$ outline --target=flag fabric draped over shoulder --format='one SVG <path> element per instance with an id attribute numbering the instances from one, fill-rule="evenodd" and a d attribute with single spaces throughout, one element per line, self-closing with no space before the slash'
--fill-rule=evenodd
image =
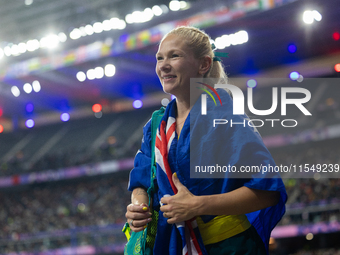
<path id="1" fill-rule="evenodd" d="M 172 173 L 176 172 L 179 179 L 184 186 L 195 195 L 206 195 L 226 193 L 243 186 L 256 189 L 277 191 L 281 194 L 279 203 L 275 206 L 247 214 L 248 219 L 255 228 L 268 249 L 268 243 L 271 231 L 281 218 L 285 211 L 286 192 L 282 180 L 278 178 L 231 178 L 227 175 L 223 178 L 214 179 L 208 178 L 190 178 L 190 159 L 201 164 L 206 157 L 213 163 L 215 159 L 221 161 L 225 164 L 231 164 L 236 166 L 243 165 L 275 164 L 270 154 L 264 145 L 259 134 L 251 127 L 244 128 L 240 125 L 234 128 L 226 127 L 224 133 L 216 138 L 214 131 L 209 125 L 209 119 L 218 118 L 232 118 L 232 100 L 227 92 L 218 90 L 225 108 L 208 105 L 208 109 L 214 109 L 207 114 L 208 119 L 201 118 L 199 113 L 200 109 L 199 105 L 194 106 L 184 124 L 179 139 L 175 131 L 176 101 L 171 101 L 167 107 L 158 130 L 155 150 L 157 169 L 155 183 L 158 190 L 153 199 L 153 206 L 155 210 L 159 210 L 159 201 L 165 195 L 174 195 L 176 191 L 170 181 Z M 189 249 L 194 252 L 195 244 L 190 241 L 190 229 L 186 228 L 184 223 L 169 225 L 160 210 L 154 254 L 184 254 Z M 136 155 L 134 168 L 130 173 L 129 190 L 139 187 L 149 188 L 150 184 L 151 150 L 150 120 L 143 129 L 143 139 L 141 148 Z M 193 220 L 191 226 L 197 237 L 196 241 L 205 253 L 199 233 Z M 190 141 L 192 137 L 200 137 L 195 140 L 195 145 L 190 154 Z M 206 223 L 216 216 L 201 215 L 202 220 Z M 239 121 L 249 118 L 245 115 L 237 117 Z M 216 139 L 218 139 L 218 146 L 215 146 Z"/>

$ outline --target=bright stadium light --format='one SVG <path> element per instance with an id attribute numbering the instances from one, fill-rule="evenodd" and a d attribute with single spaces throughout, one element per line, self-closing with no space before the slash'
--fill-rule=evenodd
<path id="1" fill-rule="evenodd" d="M 105 66 L 105 74 L 107 77 L 111 77 L 115 75 L 116 69 L 114 65 L 113 64 L 109 64 Z"/>
<path id="2" fill-rule="evenodd" d="M 31 85 L 32 84 L 27 83 L 25 85 L 24 83 L 23 90 L 28 94 L 30 94 L 31 93 L 33 89 Z"/>
<path id="3" fill-rule="evenodd" d="M 15 44 L 11 46 L 11 55 L 16 56 L 20 55 L 19 49 L 18 45 Z"/>
<path id="4" fill-rule="evenodd" d="M 32 40 L 27 41 L 26 46 L 28 51 L 32 52 L 33 51 L 37 50 L 40 46 L 40 44 L 38 40 L 36 39 Z"/>
<path id="5" fill-rule="evenodd" d="M 132 14 L 132 18 L 134 23 L 141 23 L 143 19 L 143 12 L 139 11 L 134 11 Z"/>
<path id="6" fill-rule="evenodd" d="M 180 8 L 181 10 L 185 10 L 190 8 L 190 4 L 185 1 L 180 1 Z"/>
<path id="7" fill-rule="evenodd" d="M 153 18 L 154 14 L 151 8 L 145 8 L 144 12 L 143 13 L 143 21 L 141 22 L 146 22 L 151 20 Z"/>
<path id="8" fill-rule="evenodd" d="M 45 37 L 43 37 L 40 41 L 40 47 L 43 48 L 52 48 L 50 49 L 57 47 L 60 41 L 59 42 L 59 38 L 58 35 L 50 34 L 52 35 L 49 35 Z"/>
<path id="9" fill-rule="evenodd" d="M 116 25 L 119 27 L 116 27 L 120 30 L 122 30 L 126 28 L 126 22 L 123 20 L 119 20 L 118 24 Z"/>
<path id="10" fill-rule="evenodd" d="M 4 53 L 7 57 L 11 56 L 11 47 L 7 46 L 4 48 Z"/>
<path id="11" fill-rule="evenodd" d="M 26 52 L 27 51 L 27 47 L 25 43 L 20 43 L 18 44 L 19 50 L 19 52 L 22 54 Z"/>
<path id="12" fill-rule="evenodd" d="M 313 17 L 317 22 L 318 20 L 318 22 L 322 20 L 322 16 L 317 10 L 313 10 L 312 13 L 313 13 Z"/>
<path id="13" fill-rule="evenodd" d="M 101 22 L 97 22 L 93 24 L 93 29 L 95 33 L 101 33 L 103 30 L 103 26 Z"/>
<path id="14" fill-rule="evenodd" d="M 102 24 L 103 26 L 103 30 L 106 31 L 110 31 L 112 28 L 110 20 L 104 20 Z"/>
<path id="15" fill-rule="evenodd" d="M 33 2 L 33 0 L 25 0 L 25 5 L 28 6 L 32 4 Z"/>
<path id="16" fill-rule="evenodd" d="M 133 15 L 131 14 L 127 14 L 125 17 L 125 19 L 126 23 L 130 24 L 134 23 Z"/>
<path id="17" fill-rule="evenodd" d="M 228 35 L 224 35 L 215 39 L 215 45 L 217 49 L 223 49 L 230 46 L 231 45 L 237 45 L 242 44 L 248 42 L 249 37 L 247 32 L 243 30 L 241 30 L 236 33 Z"/>
<path id="18" fill-rule="evenodd" d="M 78 81 L 82 82 L 86 80 L 86 76 L 84 72 L 81 71 L 76 74 L 76 79 L 77 77 Z"/>
<path id="19" fill-rule="evenodd" d="M 95 70 L 95 76 L 98 80 L 99 79 L 103 78 L 104 74 L 104 69 L 101 67 L 97 67 L 93 70 Z"/>
<path id="20" fill-rule="evenodd" d="M 314 21 L 314 19 L 312 11 L 308 11 L 310 10 L 306 11 L 303 13 L 303 19 L 304 23 L 308 24 L 312 24 Z"/>
<path id="21" fill-rule="evenodd" d="M 39 81 L 37 80 L 36 80 L 32 82 L 32 86 L 34 91 L 37 92 L 39 92 L 41 89 L 41 85 Z"/>
<path id="22" fill-rule="evenodd" d="M 111 18 L 110 20 L 111 28 L 114 29 L 118 29 L 120 26 L 121 20 L 117 18 Z M 131 14 L 130 15 L 131 17 Z"/>
<path id="23" fill-rule="evenodd" d="M 314 21 L 318 21 L 318 22 L 322 20 L 322 15 L 316 10 L 310 11 L 312 10 L 307 10 L 305 11 L 304 11 L 303 15 L 303 19 L 304 23 L 308 24 L 312 24 Z"/>
<path id="24" fill-rule="evenodd" d="M 181 6 L 180 2 L 175 0 L 174 0 L 169 3 L 169 7 L 171 11 L 176 11 L 180 10 Z"/>
<path id="25" fill-rule="evenodd" d="M 12 86 L 11 89 L 12 94 L 16 97 L 20 96 L 20 91 L 18 87 L 16 86 Z"/>
<path id="26" fill-rule="evenodd" d="M 62 32 L 58 34 L 58 37 L 59 41 L 63 43 L 64 42 L 66 42 L 67 38 L 66 34 Z"/>
<path id="27" fill-rule="evenodd" d="M 96 73 L 94 69 L 89 69 L 86 74 L 87 78 L 90 80 L 92 80 L 96 78 Z"/>
<path id="28" fill-rule="evenodd" d="M 94 32 L 93 27 L 90 25 L 86 25 L 85 27 L 85 31 L 87 35 L 92 35 Z"/>
<path id="29" fill-rule="evenodd" d="M 160 6 L 156 5 L 152 7 L 152 10 L 155 16 L 159 16 L 162 15 L 163 12 Z"/>
<path id="30" fill-rule="evenodd" d="M 70 34 L 70 38 L 74 40 L 79 39 L 81 37 L 81 33 L 80 29 L 76 28 L 72 30 Z"/>
<path id="31" fill-rule="evenodd" d="M 163 4 L 161 5 L 160 6 L 160 7 L 165 15 L 167 13 L 169 12 L 169 8 L 165 5 Z"/>
<path id="32" fill-rule="evenodd" d="M 87 34 L 84 26 L 81 26 L 79 29 L 81 33 L 82 38 L 83 37 L 87 36 Z"/>

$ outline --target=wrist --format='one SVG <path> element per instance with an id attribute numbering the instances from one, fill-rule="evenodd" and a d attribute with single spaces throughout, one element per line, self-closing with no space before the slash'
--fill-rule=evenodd
<path id="1" fill-rule="evenodd" d="M 204 204 L 203 199 L 204 201 L 204 196 L 194 196 L 193 201 L 192 199 L 193 203 L 193 207 L 192 205 L 193 211 L 196 217 L 197 216 L 204 215 Z"/>

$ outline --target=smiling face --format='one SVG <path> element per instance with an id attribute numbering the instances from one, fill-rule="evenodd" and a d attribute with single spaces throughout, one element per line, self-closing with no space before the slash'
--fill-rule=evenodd
<path id="1" fill-rule="evenodd" d="M 199 73 L 200 69 L 201 61 L 195 57 L 193 52 L 186 43 L 185 39 L 183 39 L 179 36 L 171 34 L 166 37 L 161 43 L 159 47 L 158 51 L 156 55 L 157 61 L 156 68 L 156 72 L 163 87 L 164 92 L 172 94 L 178 97 L 189 96 L 190 78 L 202 77 L 203 76 Z"/>

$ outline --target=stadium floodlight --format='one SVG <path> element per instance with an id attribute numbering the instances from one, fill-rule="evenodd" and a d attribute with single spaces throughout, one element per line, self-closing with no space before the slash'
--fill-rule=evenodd
<path id="1" fill-rule="evenodd" d="M 4 49 L 4 53 L 7 57 L 11 56 L 11 47 L 10 46 L 6 46 Z"/>
<path id="2" fill-rule="evenodd" d="M 160 6 L 160 7 L 165 15 L 167 13 L 169 12 L 169 8 L 165 5 L 163 4 L 161 5 Z"/>
<path id="3" fill-rule="evenodd" d="M 163 11 L 161 7 L 157 5 L 156 5 L 152 7 L 152 10 L 155 16 L 159 16 L 162 15 Z"/>
<path id="4" fill-rule="evenodd" d="M 143 12 L 143 21 L 141 22 L 146 22 L 151 20 L 154 16 L 154 14 L 151 8 L 145 8 L 145 10 Z"/>
<path id="5" fill-rule="evenodd" d="M 98 80 L 99 79 L 103 78 L 104 74 L 104 69 L 101 67 L 97 67 L 93 70 L 95 70 L 95 76 Z"/>
<path id="6" fill-rule="evenodd" d="M 322 20 L 322 15 L 316 10 L 310 11 L 312 10 L 308 10 L 304 11 L 303 15 L 303 19 L 304 23 L 308 24 L 312 24 L 314 21 L 314 20 L 319 22 L 320 21 Z"/>
<path id="7" fill-rule="evenodd" d="M 126 23 L 130 24 L 134 23 L 133 15 L 131 14 L 127 14 L 125 17 L 125 19 Z"/>
<path id="8" fill-rule="evenodd" d="M 177 11 L 181 9 L 181 5 L 179 1 L 174 0 L 170 2 L 169 5 L 169 9 L 172 11 Z"/>
<path id="9" fill-rule="evenodd" d="M 31 40 L 27 41 L 26 45 L 27 49 L 27 50 L 31 52 L 36 50 L 39 49 L 40 45 L 39 41 L 36 39 Z"/>
<path id="10" fill-rule="evenodd" d="M 72 30 L 70 34 L 70 38 L 74 40 L 79 39 L 81 37 L 81 33 L 80 29 L 76 28 Z"/>
<path id="11" fill-rule="evenodd" d="M 11 89 L 12 94 L 16 97 L 20 96 L 20 91 L 18 87 L 16 86 L 12 86 Z"/>
<path id="12" fill-rule="evenodd" d="M 125 29 L 126 27 L 126 22 L 123 20 L 119 20 L 118 24 L 116 25 L 118 25 L 118 29 L 121 30 Z"/>
<path id="13" fill-rule="evenodd" d="M 19 49 L 18 45 L 15 44 L 11 46 L 11 55 L 16 56 L 20 55 Z"/>
<path id="14" fill-rule="evenodd" d="M 90 25 L 86 25 L 85 27 L 85 31 L 87 35 L 92 35 L 94 32 L 93 27 Z"/>
<path id="15" fill-rule="evenodd" d="M 37 80 L 36 80 L 32 82 L 32 86 L 34 91 L 37 92 L 39 92 L 41 89 L 41 85 L 39 81 Z"/>
<path id="16" fill-rule="evenodd" d="M 51 49 L 57 47 L 60 41 L 59 42 L 59 38 L 58 35 L 50 34 L 52 35 L 49 35 L 45 37 L 43 37 L 40 41 L 40 47 L 43 48 L 49 48 Z"/>
<path id="17" fill-rule="evenodd" d="M 96 33 L 101 33 L 103 30 L 103 26 L 101 22 L 97 22 L 93 24 L 93 31 Z"/>
<path id="18" fill-rule="evenodd" d="M 28 6 L 32 4 L 33 2 L 33 0 L 25 0 L 25 5 Z"/>
<path id="19" fill-rule="evenodd" d="M 119 25 L 120 19 L 119 19 L 115 17 L 110 19 L 111 28 L 114 29 L 118 29 Z"/>
<path id="20" fill-rule="evenodd" d="M 103 30 L 106 31 L 110 31 L 112 28 L 110 20 L 105 20 L 102 22 L 103 28 Z"/>
<path id="21" fill-rule="evenodd" d="M 76 74 L 76 79 L 77 77 L 78 81 L 82 82 L 86 80 L 86 76 L 84 72 L 81 71 Z"/>
<path id="22" fill-rule="evenodd" d="M 105 74 L 107 77 L 111 77 L 115 75 L 116 69 L 114 65 L 113 64 L 109 64 L 105 66 Z"/>
<path id="23" fill-rule="evenodd" d="M 228 35 L 224 35 L 220 37 L 217 37 L 214 42 L 217 49 L 223 49 L 230 46 L 231 45 L 237 45 L 242 44 L 248 42 L 249 37 L 247 32 L 243 30 L 241 30 L 236 33 Z"/>
<path id="24" fill-rule="evenodd" d="M 180 1 L 180 9 L 182 10 L 186 10 L 186 9 L 190 8 L 190 4 L 185 1 Z"/>
<path id="25" fill-rule="evenodd" d="M 312 24 L 314 21 L 314 19 L 312 11 L 308 10 L 306 11 L 304 11 L 303 15 L 303 19 L 304 23 L 308 24 Z"/>
<path id="26" fill-rule="evenodd" d="M 322 16 L 317 10 L 313 10 L 312 12 L 313 16 L 314 19 L 319 22 L 320 21 L 322 20 Z"/>
<path id="27" fill-rule="evenodd" d="M 58 35 L 59 41 L 63 43 L 64 42 L 66 42 L 67 38 L 66 34 L 62 32 L 61 31 Z"/>
<path id="28" fill-rule="evenodd" d="M 18 44 L 20 54 L 21 53 L 22 54 L 26 52 L 27 50 L 26 44 L 22 42 Z"/>
<path id="29" fill-rule="evenodd" d="M 96 78 L 96 73 L 94 69 L 89 69 L 86 73 L 87 78 L 90 80 L 92 80 Z"/>
<path id="30" fill-rule="evenodd" d="M 87 36 L 86 30 L 84 26 L 82 26 L 78 29 L 81 31 L 81 36 L 83 37 Z"/>
<path id="31" fill-rule="evenodd" d="M 27 83 L 26 82 L 23 86 L 23 90 L 28 94 L 30 94 L 32 91 L 33 90 L 31 84 Z"/>

